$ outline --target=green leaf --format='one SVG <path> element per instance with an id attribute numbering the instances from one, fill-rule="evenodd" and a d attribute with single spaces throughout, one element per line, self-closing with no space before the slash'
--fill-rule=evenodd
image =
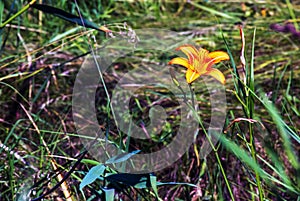
<path id="1" fill-rule="evenodd" d="M 124 173 L 121 173 L 117 174 L 111 174 L 105 177 L 107 180 L 113 183 L 118 183 L 136 187 L 137 188 L 145 188 L 152 187 L 156 192 L 155 188 L 157 187 L 153 187 L 153 184 L 157 185 L 155 186 L 172 185 L 185 185 L 197 188 L 197 185 L 191 184 L 191 183 L 171 182 L 158 182 L 156 181 L 156 177 L 150 174 L 134 174 Z"/>
<path id="2" fill-rule="evenodd" d="M 60 9 L 50 6 L 43 4 L 32 4 L 30 7 L 34 8 L 43 12 L 46 13 L 54 15 L 65 20 L 79 25 L 84 27 L 91 28 L 95 29 L 99 31 L 103 31 L 94 23 L 79 16 L 72 14 Z"/>
<path id="3" fill-rule="evenodd" d="M 62 39 L 71 34 L 77 32 L 79 28 L 82 28 L 80 27 L 77 27 L 73 28 L 69 30 L 68 30 L 65 32 L 64 33 L 55 35 L 55 37 L 51 39 L 50 39 L 49 43 L 51 43 L 57 40 L 58 40 Z"/>
<path id="4" fill-rule="evenodd" d="M 81 190 L 87 185 L 91 184 L 93 182 L 102 175 L 106 167 L 102 164 L 95 166 L 89 170 L 89 171 L 85 176 L 80 184 L 80 190 Z"/>
<path id="5" fill-rule="evenodd" d="M 156 196 L 156 198 L 159 198 L 158 194 L 157 185 L 157 179 L 155 175 L 150 175 L 150 180 L 151 186 Z"/>
<path id="6" fill-rule="evenodd" d="M 105 200 L 108 201 L 114 201 L 114 199 L 115 189 L 106 189 L 105 188 L 101 189 L 105 192 Z"/>
<path id="7" fill-rule="evenodd" d="M 133 186 L 136 188 L 144 188 L 151 187 L 149 174 L 134 174 L 124 173 L 121 173 L 117 174 L 112 174 L 105 177 L 107 180 L 113 183 L 119 183 L 131 186 Z"/>
<path id="8" fill-rule="evenodd" d="M 130 153 L 123 153 L 116 156 L 114 156 L 106 161 L 106 164 L 119 163 L 127 160 L 134 155 L 140 152 L 140 150 L 136 150 Z"/>

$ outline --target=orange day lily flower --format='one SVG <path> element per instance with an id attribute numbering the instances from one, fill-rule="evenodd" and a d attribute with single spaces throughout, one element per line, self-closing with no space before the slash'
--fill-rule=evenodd
<path id="1" fill-rule="evenodd" d="M 183 45 L 176 48 L 176 50 L 180 50 L 189 58 L 176 57 L 178 58 L 174 58 L 167 64 L 177 64 L 183 66 L 187 68 L 186 77 L 186 79 L 187 83 L 191 83 L 195 80 L 202 75 L 209 75 L 213 77 L 223 84 L 224 86 L 225 82 L 225 78 L 222 72 L 217 69 L 213 68 L 212 69 L 213 64 L 219 63 L 220 61 L 225 60 L 229 60 L 229 56 L 226 52 L 220 51 L 209 52 L 205 49 L 201 48 L 198 49 L 191 45 Z"/>

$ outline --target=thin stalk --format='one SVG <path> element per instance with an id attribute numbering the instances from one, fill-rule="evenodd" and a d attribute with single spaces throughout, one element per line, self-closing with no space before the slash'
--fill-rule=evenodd
<path id="1" fill-rule="evenodd" d="M 104 79 L 103 74 L 103 73 L 98 62 L 96 58 L 96 55 L 94 50 L 92 46 L 89 42 L 89 45 L 91 52 L 92 55 L 96 66 L 99 73 L 100 79 L 104 89 L 107 99 L 108 102 L 110 106 L 113 117 L 115 121 L 117 127 L 119 127 L 118 125 L 118 121 L 117 123 L 116 118 L 113 106 L 112 105 L 110 96 Z M 75 0 L 76 7 L 78 11 L 78 13 L 80 17 L 82 21 L 83 26 L 84 25 L 84 21 L 82 19 L 83 19 L 81 15 L 79 7 L 77 1 Z M 84 27 L 85 31 L 86 31 L 85 25 Z"/>
<path id="2" fill-rule="evenodd" d="M 252 44 L 251 58 L 251 62 L 248 75 L 249 75 L 248 79 L 248 85 L 250 90 L 253 91 L 254 91 L 254 57 L 255 39 L 256 29 L 254 29 Z M 249 143 L 251 147 L 251 155 L 254 161 L 257 163 L 256 149 L 255 146 L 254 135 L 253 124 L 249 122 L 249 137 L 250 135 Z M 248 94 L 250 95 L 246 96 L 247 108 L 244 109 L 249 112 L 247 112 L 247 117 L 251 119 L 253 119 L 254 113 L 254 97 L 252 94 Z M 258 188 L 259 194 L 259 200 L 262 201 L 264 200 L 263 190 L 261 184 L 259 172 L 256 169 L 255 171 L 256 183 Z"/>
<path id="3" fill-rule="evenodd" d="M 219 165 L 221 172 L 225 182 L 227 188 L 230 195 L 232 201 L 234 201 L 235 200 L 231 189 L 230 185 L 226 176 L 226 174 L 222 165 L 221 162 L 219 155 L 217 151 L 217 150 L 214 151 L 215 155 L 215 156 Z"/>
<path id="4" fill-rule="evenodd" d="M 251 155 L 255 162 L 257 163 L 257 159 L 255 145 L 253 133 L 253 126 L 250 122 L 249 124 L 250 141 L 249 143 L 251 148 Z M 259 200 L 262 201 L 264 200 L 263 190 L 261 184 L 259 173 L 256 169 L 255 171 L 255 173 L 256 183 L 258 188 L 259 194 Z"/>

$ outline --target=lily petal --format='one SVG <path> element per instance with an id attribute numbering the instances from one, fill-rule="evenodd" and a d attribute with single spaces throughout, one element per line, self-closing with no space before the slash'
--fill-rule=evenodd
<path id="1" fill-rule="evenodd" d="M 176 50 L 180 50 L 187 56 L 190 63 L 193 63 L 194 60 L 197 59 L 197 58 L 199 54 L 199 52 L 194 46 L 190 45 L 186 44 L 188 45 L 183 45 L 178 47 L 177 49 L 176 47 Z"/>
<path id="2" fill-rule="evenodd" d="M 174 58 L 167 63 L 171 65 L 173 64 L 177 64 L 183 66 L 187 68 L 190 68 L 190 65 L 187 59 L 186 58 L 176 57 L 178 58 Z"/>
<path id="3" fill-rule="evenodd" d="M 218 63 L 223 60 L 229 60 L 229 56 L 226 52 L 220 51 L 213 51 L 215 52 L 211 52 L 207 55 L 211 58 L 212 58 L 212 62 L 217 63 Z"/>
<path id="4" fill-rule="evenodd" d="M 222 72 L 217 69 L 213 68 L 212 68 L 205 74 L 208 75 L 209 75 L 213 77 L 223 84 L 224 85 L 226 81 L 225 77 Z"/>
<path id="5" fill-rule="evenodd" d="M 197 79 L 199 76 L 200 78 L 200 74 L 195 71 L 194 71 L 190 69 L 188 69 L 186 73 L 186 79 L 187 83 L 190 83 Z"/>

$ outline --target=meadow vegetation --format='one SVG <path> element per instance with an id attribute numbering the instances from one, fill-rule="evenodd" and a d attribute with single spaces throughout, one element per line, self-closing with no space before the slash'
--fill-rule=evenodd
<path id="1" fill-rule="evenodd" d="M 9 1 L 0 1 L 0 105 L 0 200 L 198 200 L 300 200 L 300 136 L 300 56 L 299 1 L 249 1 L 245 2 L 213 1 L 196 2 L 134 1 L 42 1 L 46 5 L 61 9 L 71 15 L 44 6 L 26 6 L 26 2 L 19 0 Z M 226 76 L 226 116 L 220 139 L 211 152 L 204 159 L 199 156 L 201 146 L 208 136 L 206 130 L 210 122 L 211 108 L 209 93 L 201 79 L 194 81 L 189 88 L 195 93 L 192 106 L 198 106 L 199 129 L 194 142 L 183 156 L 167 168 L 152 173 L 134 174 L 124 174 L 116 171 L 113 166 L 98 162 L 82 143 L 82 139 L 75 126 L 72 111 L 72 95 L 76 76 L 87 56 L 93 56 L 91 48 L 101 53 L 107 40 L 122 38 L 124 42 L 113 48 L 125 51 L 129 44 L 136 43 L 136 49 L 129 54 L 131 59 L 125 56 L 117 59 L 105 73 L 96 91 L 95 102 L 99 127 L 109 141 L 129 152 L 140 150 L 144 153 L 150 153 L 158 150 L 170 143 L 180 127 L 181 115 L 178 99 L 167 89 L 160 85 L 137 91 L 130 101 L 130 109 L 135 124 L 142 125 L 150 124 L 149 108 L 155 104 L 162 106 L 166 111 L 167 119 L 160 133 L 149 133 L 151 141 L 134 139 L 118 129 L 110 102 L 113 91 L 122 76 L 133 70 L 155 64 L 171 70 L 175 87 L 181 86 L 174 74 L 185 79 L 186 68 L 168 65 L 169 61 L 177 56 L 175 50 L 186 39 L 196 45 L 211 51 L 221 50 L 228 53 L 230 59 L 214 65 Z M 150 44 L 164 44 L 163 37 L 175 41 L 168 51 L 156 51 L 139 49 L 139 31 L 148 29 L 167 30 L 175 34 L 171 36 L 157 36 L 153 33 L 149 34 Z M 97 146 L 97 137 L 91 145 Z M 72 15 L 79 16 L 78 21 Z M 81 25 L 90 24 L 88 28 Z M 242 46 L 244 50 L 241 58 Z"/>

